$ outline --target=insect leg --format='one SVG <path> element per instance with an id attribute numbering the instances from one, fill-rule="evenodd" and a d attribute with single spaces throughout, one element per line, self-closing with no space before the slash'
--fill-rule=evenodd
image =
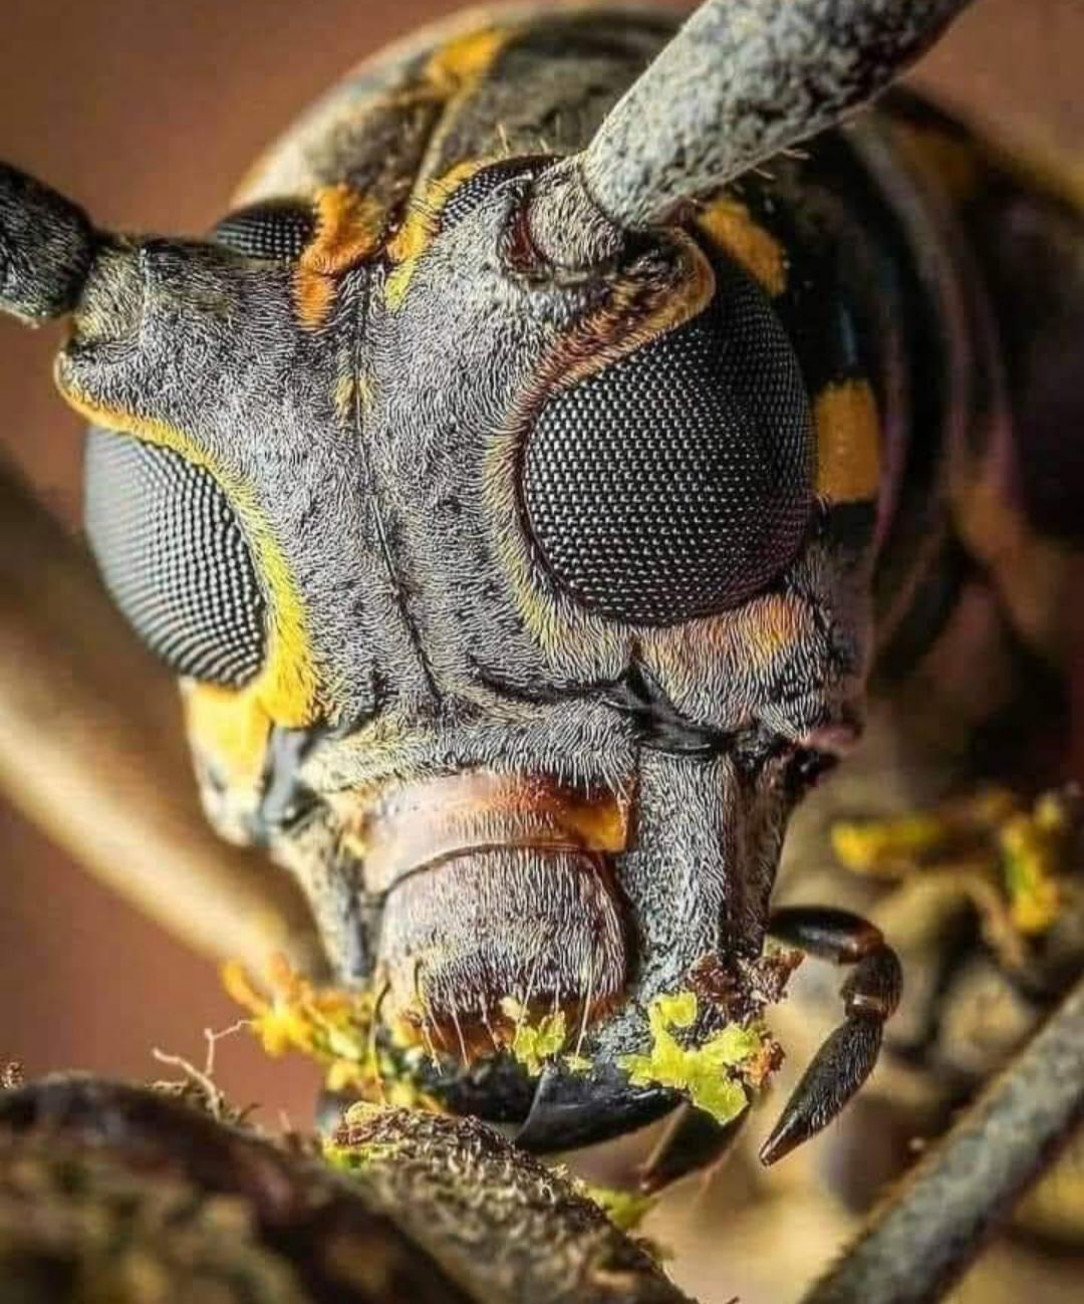
<path id="1" fill-rule="evenodd" d="M 821 1130 L 839 1114 L 872 1071 L 881 1047 L 883 1024 L 898 1005 L 903 977 L 898 959 L 876 927 L 848 911 L 825 907 L 787 907 L 774 912 L 769 922 L 769 934 L 817 957 L 855 967 L 840 990 L 846 1019 L 826 1040 L 802 1078 L 759 1154 L 764 1165 L 771 1165 Z"/>
<path id="2" fill-rule="evenodd" d="M 639 1172 L 639 1189 L 646 1194 L 654 1194 L 694 1172 L 706 1173 L 717 1168 L 730 1153 L 747 1120 L 749 1111 L 745 1110 L 730 1122 L 720 1125 L 706 1112 L 685 1104 L 674 1114 L 659 1142 Z"/>

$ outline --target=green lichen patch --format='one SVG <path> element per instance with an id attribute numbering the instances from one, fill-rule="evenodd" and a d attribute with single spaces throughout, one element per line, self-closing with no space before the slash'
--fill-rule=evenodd
<path id="1" fill-rule="evenodd" d="M 547 1064 L 560 1058 L 564 1067 L 572 1072 L 587 1073 L 592 1069 L 591 1060 L 575 1051 L 561 1055 L 569 1039 L 566 1012 L 559 1009 L 533 1018 L 528 1009 L 514 998 L 506 997 L 500 1003 L 501 1012 L 513 1027 L 507 1045 L 508 1051 L 530 1076 L 537 1076 Z"/>
<path id="2" fill-rule="evenodd" d="M 635 1086 L 664 1086 L 683 1092 L 693 1105 L 711 1115 L 721 1125 L 732 1121 L 747 1107 L 749 1087 L 760 1087 L 778 1061 L 778 1049 L 763 1023 L 729 1024 L 696 1045 L 687 1045 L 677 1034 L 693 1029 L 700 1013 L 697 994 L 688 991 L 656 998 L 647 1010 L 653 1045 L 648 1053 L 622 1057 L 618 1062 Z"/>

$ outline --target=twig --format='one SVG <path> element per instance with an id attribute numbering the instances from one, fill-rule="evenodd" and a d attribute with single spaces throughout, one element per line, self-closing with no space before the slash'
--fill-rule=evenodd
<path id="1" fill-rule="evenodd" d="M 224 1095 L 213 1081 L 210 1074 L 199 1070 L 187 1060 L 181 1056 L 167 1053 L 158 1048 L 152 1048 L 152 1057 L 161 1064 L 180 1069 L 185 1076 L 186 1083 L 192 1083 L 199 1089 L 207 1109 L 215 1119 L 221 1120 L 225 1101 Z"/>
<path id="2" fill-rule="evenodd" d="M 1025 1189 L 1041 1176 L 1084 1115 L 1084 982 L 1082 978 L 1041 1030 L 874 1214 L 856 1242 L 805 1298 L 804 1304 L 934 1304 L 954 1284 Z"/>
<path id="3" fill-rule="evenodd" d="M 105 595 L 88 556 L 0 465 L 0 790 L 90 871 L 195 949 L 215 957 L 234 957 L 261 972 L 275 952 L 284 952 L 294 968 L 307 973 L 319 968 L 320 954 L 308 909 L 293 881 L 260 858 L 220 842 L 199 812 L 174 690 L 167 674 L 141 648 Z"/>

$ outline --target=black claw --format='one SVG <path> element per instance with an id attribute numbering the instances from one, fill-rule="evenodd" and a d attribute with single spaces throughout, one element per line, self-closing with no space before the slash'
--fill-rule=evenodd
<path id="1" fill-rule="evenodd" d="M 840 1113 L 869 1075 L 877 1060 L 882 1041 L 883 1021 L 880 1017 L 854 1016 L 836 1028 L 823 1045 L 793 1093 L 775 1127 L 761 1149 L 759 1158 L 766 1167 L 773 1164 L 820 1131 Z"/>
<path id="2" fill-rule="evenodd" d="M 515 1139 L 517 1145 L 536 1154 L 574 1148 L 607 1140 L 646 1125 L 676 1107 L 682 1099 L 672 1090 L 654 1087 L 640 1088 L 631 1086 L 624 1074 L 617 1070 L 596 1069 L 589 1075 L 574 1073 L 552 1063 L 543 1070 L 529 1114 Z"/>
<path id="3" fill-rule="evenodd" d="M 726 1124 L 720 1124 L 708 1114 L 686 1103 L 675 1115 L 657 1146 L 640 1171 L 638 1187 L 646 1194 L 652 1194 L 692 1173 L 715 1167 L 729 1152 L 748 1118 L 748 1109 Z"/>
<path id="4" fill-rule="evenodd" d="M 840 989 L 847 1020 L 829 1036 L 796 1088 L 759 1155 L 765 1165 L 773 1164 L 825 1127 L 846 1106 L 873 1069 L 881 1047 L 883 1023 L 896 1010 L 903 986 L 900 962 L 875 925 L 847 911 L 831 907 L 797 906 L 773 911 L 769 926 L 772 935 L 822 958 L 856 967 Z"/>

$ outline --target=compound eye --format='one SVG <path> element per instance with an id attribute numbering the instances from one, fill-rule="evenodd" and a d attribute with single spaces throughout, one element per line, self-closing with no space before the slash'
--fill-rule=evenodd
<path id="1" fill-rule="evenodd" d="M 505 183 L 516 178 L 526 179 L 535 177 L 554 161 L 551 156 L 520 156 L 484 166 L 471 175 L 454 189 L 442 206 L 439 213 L 439 227 L 442 234 L 448 232 L 471 214 L 496 190 Z"/>
<path id="2" fill-rule="evenodd" d="M 267 261 L 296 262 L 315 235 L 316 218 L 310 205 L 293 200 L 263 202 L 239 209 L 223 218 L 212 230 L 211 237 L 218 243 L 246 257 Z"/>
<path id="3" fill-rule="evenodd" d="M 521 477 L 528 529 L 553 580 L 585 607 L 611 619 L 644 626 L 666 626 L 722 612 L 764 590 L 793 559 L 801 545 L 813 505 L 814 440 L 812 419 L 802 375 L 789 339 L 760 289 L 738 267 L 717 264 L 717 290 L 712 303 L 698 317 L 546 399 L 526 440 Z"/>
<path id="4" fill-rule="evenodd" d="M 218 685 L 238 687 L 252 679 L 263 665 L 265 650 L 265 605 L 247 542 L 232 508 L 211 474 L 172 451 L 100 430 L 92 430 L 87 440 L 85 467 L 85 519 L 89 542 L 111 596 L 144 642 L 176 673 Z"/>

